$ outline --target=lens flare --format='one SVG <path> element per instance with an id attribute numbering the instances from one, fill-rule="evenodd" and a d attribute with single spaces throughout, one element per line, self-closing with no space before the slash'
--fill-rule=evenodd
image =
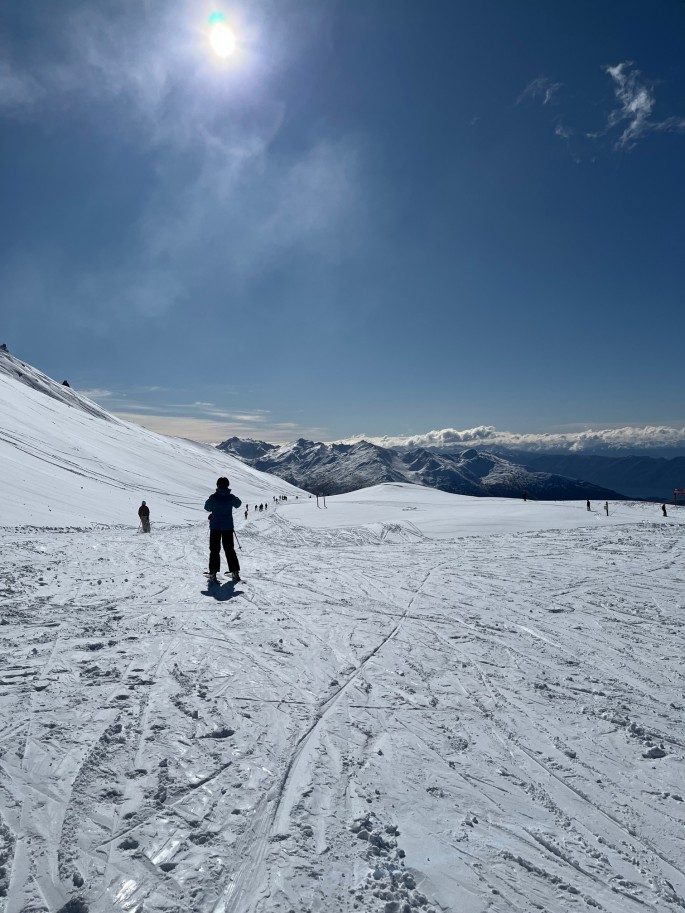
<path id="1" fill-rule="evenodd" d="M 220 12 L 213 12 L 209 18 L 209 39 L 210 45 L 214 53 L 221 59 L 226 59 L 234 53 L 236 49 L 236 39 L 235 34 L 226 22 L 224 14 Z"/>

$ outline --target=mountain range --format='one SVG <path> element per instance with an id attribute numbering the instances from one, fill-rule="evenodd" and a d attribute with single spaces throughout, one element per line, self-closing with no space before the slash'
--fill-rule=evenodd
<path id="1" fill-rule="evenodd" d="M 452 493 L 481 496 L 520 497 L 525 493 L 536 499 L 615 499 L 624 497 L 614 489 L 541 469 L 533 469 L 497 453 L 471 448 L 455 453 L 439 453 L 425 448 L 395 449 L 363 441 L 352 443 L 327 443 L 311 441 L 301 438 L 291 444 L 277 445 L 266 442 L 232 437 L 218 445 L 219 449 L 264 472 L 268 472 L 311 492 L 326 494 L 339 494 L 387 482 L 406 482 L 428 486 Z"/>
<path id="2" fill-rule="evenodd" d="M 496 449 L 497 453 L 508 459 L 515 460 L 531 470 L 549 472 L 576 478 L 581 477 L 599 485 L 616 488 L 630 497 L 637 498 L 671 500 L 674 488 L 685 487 L 685 456 L 668 457 L 633 454 L 615 456 L 586 453 L 547 453 L 512 451 Z"/>

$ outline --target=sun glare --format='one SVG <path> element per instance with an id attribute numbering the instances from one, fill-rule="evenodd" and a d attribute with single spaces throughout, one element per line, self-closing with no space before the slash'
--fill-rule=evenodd
<path id="1" fill-rule="evenodd" d="M 232 29 L 227 25 L 224 15 L 220 13 L 213 13 L 209 19 L 209 41 L 212 49 L 216 56 L 222 59 L 226 59 L 233 55 L 236 49 L 236 36 Z"/>

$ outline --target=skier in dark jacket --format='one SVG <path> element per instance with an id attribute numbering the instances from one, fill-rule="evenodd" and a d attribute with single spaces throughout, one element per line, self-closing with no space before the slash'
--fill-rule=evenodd
<path id="1" fill-rule="evenodd" d="M 667 512 L 666 505 L 664 502 L 661 506 L 662 514 L 663 517 L 667 517 L 668 516 Z"/>
<path id="2" fill-rule="evenodd" d="M 145 533 L 150 533 L 150 519 L 149 521 L 150 513 L 149 508 L 144 500 L 138 510 L 138 515 L 140 519 L 142 527 L 142 531 Z"/>
<path id="3" fill-rule="evenodd" d="M 234 535 L 233 509 L 241 506 L 241 500 L 231 493 L 228 478 L 222 477 L 217 480 L 217 491 L 206 500 L 204 509 L 209 512 L 210 535 L 209 582 L 216 582 L 220 564 L 221 546 L 223 546 L 229 570 L 235 583 L 240 581 L 240 567 L 233 543 Z"/>

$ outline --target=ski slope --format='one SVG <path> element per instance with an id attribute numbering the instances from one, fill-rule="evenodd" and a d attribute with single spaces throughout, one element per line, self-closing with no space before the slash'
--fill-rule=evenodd
<path id="1" fill-rule="evenodd" d="M 137 524 L 137 510 L 143 498 L 150 506 L 152 523 L 179 523 L 195 521 L 204 515 L 203 506 L 219 475 L 227 475 L 248 504 L 268 499 L 277 494 L 301 495 L 300 490 L 270 475 L 259 472 L 209 446 L 158 435 L 139 426 L 119 420 L 73 390 L 56 383 L 41 372 L 0 349 L 0 526 L 29 526 L 78 527 L 96 524 Z"/>
<path id="2" fill-rule="evenodd" d="M 388 483 L 321 500 L 319 510 L 310 510 L 313 499 L 289 504 L 287 515 L 290 522 L 318 529 L 341 529 L 361 526 L 380 532 L 396 525 L 433 537 L 453 537 L 556 529 L 563 530 L 612 526 L 618 524 L 655 521 L 661 518 L 661 509 L 657 504 L 625 501 L 610 502 L 608 518 L 604 510 L 604 501 L 593 501 L 589 513 L 585 501 L 525 501 L 521 499 L 478 497 L 448 494 L 435 489 L 404 483 Z"/>
<path id="3" fill-rule="evenodd" d="M 327 500 L 326 510 L 301 493 L 265 514 L 239 518 L 243 583 L 206 589 L 207 532 L 201 501 L 220 469 L 229 472 L 237 495 L 251 502 L 288 487 L 217 454 L 94 414 L 6 374 L 1 454 L 13 473 L 0 492 L 15 512 L 0 530 L 0 901 L 5 913 L 305 913 L 467 913 L 676 912 L 685 906 L 682 836 L 685 819 L 683 653 L 684 563 L 682 509 L 663 520 L 656 505 L 612 505 L 610 518 L 579 505 L 461 497 L 409 485 L 387 485 Z M 137 534 L 134 508 L 143 492 L 161 519 L 150 535 Z"/>

